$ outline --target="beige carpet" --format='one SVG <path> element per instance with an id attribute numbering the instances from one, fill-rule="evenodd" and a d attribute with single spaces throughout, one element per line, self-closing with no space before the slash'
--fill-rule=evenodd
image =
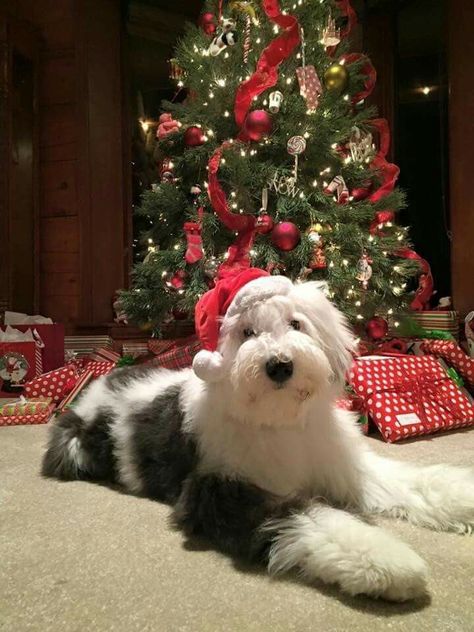
<path id="1" fill-rule="evenodd" d="M 239 569 L 228 559 L 202 546 L 185 542 L 180 534 L 170 530 L 167 525 L 168 507 L 143 499 L 135 498 L 101 486 L 81 482 L 65 483 L 42 480 L 38 473 L 47 427 L 0 428 L 0 629 L 11 632 L 36 631 L 100 632 L 105 631 L 210 631 L 271 631 L 370 632 L 381 630 L 428 632 L 472 632 L 474 628 L 474 538 L 435 533 L 387 520 L 379 521 L 414 547 L 429 563 L 431 570 L 431 598 L 422 603 L 398 605 L 341 597 L 337 590 L 300 584 L 296 579 L 273 581 L 255 569 Z M 369 438 L 377 452 L 422 463 L 444 461 L 465 464 L 474 462 L 474 431 L 466 431 L 393 446 Z"/>

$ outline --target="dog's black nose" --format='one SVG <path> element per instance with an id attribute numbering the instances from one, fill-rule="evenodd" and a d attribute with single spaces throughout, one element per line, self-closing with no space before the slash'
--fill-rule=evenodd
<path id="1" fill-rule="evenodd" d="M 283 362 L 276 357 L 269 360 L 266 364 L 266 372 L 269 378 L 275 382 L 281 384 L 288 380 L 292 376 L 293 372 L 293 361 L 287 361 Z"/>

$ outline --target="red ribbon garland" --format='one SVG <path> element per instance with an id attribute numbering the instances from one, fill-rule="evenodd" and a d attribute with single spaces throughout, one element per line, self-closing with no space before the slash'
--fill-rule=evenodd
<path id="1" fill-rule="evenodd" d="M 412 249 L 405 247 L 397 250 L 394 254 L 401 258 L 418 261 L 422 272 L 419 279 L 419 286 L 415 293 L 415 296 L 410 305 L 410 308 L 415 311 L 422 311 L 428 308 L 429 301 L 434 292 L 434 280 L 429 263 Z"/>
<path id="2" fill-rule="evenodd" d="M 226 140 L 213 154 L 208 162 L 208 194 L 212 207 L 224 225 L 230 230 L 239 232 L 237 238 L 228 250 L 226 259 L 219 269 L 219 278 L 226 276 L 230 271 L 234 272 L 250 267 L 249 251 L 253 242 L 257 217 L 247 214 L 232 213 L 229 208 L 226 195 L 219 182 L 217 175 L 220 165 L 223 151 L 233 145 Z"/>
<path id="3" fill-rule="evenodd" d="M 278 66 L 291 55 L 294 49 L 300 42 L 299 23 L 293 15 L 282 15 L 278 0 L 263 0 L 262 5 L 264 11 L 268 18 L 283 29 L 283 33 L 272 41 L 264 50 L 259 58 L 255 72 L 249 79 L 241 84 L 237 90 L 234 105 L 235 122 L 241 130 L 239 138 L 243 140 L 247 140 L 242 128 L 254 97 L 259 95 L 267 89 L 275 85 L 278 79 Z"/>
<path id="4" fill-rule="evenodd" d="M 342 17 L 347 17 L 347 23 L 345 28 L 341 30 L 340 35 L 341 41 L 347 37 L 351 32 L 357 23 L 357 17 L 356 13 L 352 7 L 349 0 L 336 0 L 336 7 L 339 11 Z M 337 44 L 336 46 L 328 47 L 327 50 L 328 54 L 332 57 L 337 49 Z"/>
<path id="5" fill-rule="evenodd" d="M 349 53 L 341 56 L 340 60 L 343 61 L 347 65 L 363 60 L 364 60 L 361 70 L 363 75 L 365 75 L 364 84 L 364 89 L 358 93 L 354 94 L 351 99 L 352 103 L 356 104 L 360 101 L 370 96 L 375 86 L 377 76 L 376 71 L 369 58 L 365 55 L 358 53 Z"/>
<path id="6" fill-rule="evenodd" d="M 277 83 L 279 65 L 290 56 L 294 49 L 300 42 L 299 23 L 295 17 L 282 14 L 280 8 L 278 0 L 263 0 L 262 5 L 264 11 L 268 18 L 279 26 L 284 29 L 283 33 L 272 41 L 262 53 L 257 64 L 256 70 L 250 78 L 239 86 L 235 98 L 234 109 L 235 121 L 240 129 L 239 140 L 248 140 L 242 128 L 254 97 L 260 94 Z M 226 261 L 219 268 L 219 278 L 223 277 L 250 266 L 249 251 L 253 242 L 257 219 L 254 215 L 232 213 L 229 208 L 226 195 L 219 182 L 217 176 L 223 151 L 231 146 L 231 142 L 224 142 L 214 153 L 211 157 L 208 164 L 208 194 L 212 207 L 220 219 L 227 228 L 238 233 L 237 240 L 228 248 Z M 221 13 L 221 2 L 218 9 Z"/>
<path id="7" fill-rule="evenodd" d="M 381 174 L 382 178 L 382 184 L 368 198 L 369 201 L 375 203 L 393 191 L 400 172 L 399 166 L 389 163 L 386 159 L 390 144 L 390 133 L 388 123 L 386 119 L 380 118 L 369 121 L 369 125 L 375 128 L 379 134 L 379 145 L 380 147 L 378 152 L 372 161 L 370 166 Z M 385 221 L 391 221 L 392 218 Z M 381 223 L 380 220 L 377 224 Z"/>

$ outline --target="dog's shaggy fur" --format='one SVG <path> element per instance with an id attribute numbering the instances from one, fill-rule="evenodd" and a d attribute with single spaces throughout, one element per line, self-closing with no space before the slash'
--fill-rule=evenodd
<path id="1" fill-rule="evenodd" d="M 204 383 L 189 369 L 177 372 L 155 369 L 121 369 L 93 383 L 75 406 L 53 425 L 42 474 L 63 479 L 96 479 L 120 483 L 128 491 L 173 504 L 175 522 L 187 532 L 203 536 L 227 553 L 265 560 L 271 574 L 297 569 L 308 579 L 338 584 L 344 592 L 401 601 L 418 597 L 426 592 L 427 566 L 411 548 L 379 528 L 367 523 L 355 514 L 384 513 L 426 527 L 469 534 L 474 524 L 474 471 L 448 466 L 421 467 L 381 458 L 370 451 L 351 414 L 334 408 L 351 358 L 352 338 L 341 315 L 313 283 L 295 285 L 286 296 L 278 295 L 263 301 L 249 302 L 239 313 L 226 315 L 221 326 L 219 349 L 224 359 L 220 382 Z"/>

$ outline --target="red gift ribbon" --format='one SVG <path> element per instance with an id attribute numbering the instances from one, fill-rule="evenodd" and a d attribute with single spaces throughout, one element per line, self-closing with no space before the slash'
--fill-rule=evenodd
<path id="1" fill-rule="evenodd" d="M 359 61 L 364 60 L 361 70 L 362 74 L 365 75 L 364 84 L 364 89 L 352 96 L 351 100 L 353 104 L 355 104 L 369 96 L 372 92 L 375 86 L 377 76 L 376 71 L 370 60 L 366 55 L 359 53 L 350 53 L 341 56 L 340 61 L 344 62 L 346 66 Z"/>
<path id="2" fill-rule="evenodd" d="M 234 105 L 234 114 L 236 123 L 241 130 L 239 138 L 246 140 L 242 128 L 254 97 L 259 95 L 267 89 L 275 85 L 278 79 L 278 66 L 290 56 L 294 49 L 300 42 L 299 23 L 293 15 L 282 15 L 278 0 L 263 0 L 262 7 L 268 18 L 284 30 L 282 34 L 277 37 L 265 48 L 260 57 L 255 71 L 249 79 L 241 84 L 237 90 Z"/>
<path id="3" fill-rule="evenodd" d="M 422 423 L 428 424 L 427 415 L 425 411 L 425 404 L 432 401 L 455 417 L 457 414 L 462 415 L 462 411 L 452 403 L 449 395 L 444 395 L 438 385 L 444 382 L 451 382 L 450 378 L 447 376 L 440 377 L 433 379 L 432 373 L 425 371 L 418 371 L 415 378 L 404 378 L 395 382 L 393 386 L 381 389 L 377 389 L 375 393 L 392 393 L 403 394 L 404 398 L 415 407 L 416 412 Z"/>

